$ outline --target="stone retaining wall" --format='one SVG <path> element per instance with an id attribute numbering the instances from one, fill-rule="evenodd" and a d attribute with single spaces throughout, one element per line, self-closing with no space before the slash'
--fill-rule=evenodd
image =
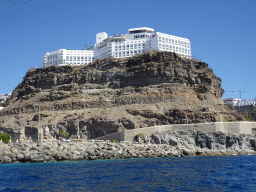
<path id="1" fill-rule="evenodd" d="M 143 133 L 148 136 L 157 131 L 160 132 L 172 130 L 182 131 L 183 130 L 192 130 L 197 131 L 214 132 L 219 131 L 223 133 L 240 135 L 241 134 L 252 134 L 252 129 L 256 129 L 256 122 L 249 122 L 245 121 L 247 122 L 218 122 L 210 123 L 188 124 L 178 124 L 166 125 L 150 127 L 145 128 L 141 128 L 119 132 L 104 136 L 96 138 L 94 139 L 99 140 L 111 140 L 126 141 L 133 140 L 135 135 L 139 133 Z"/>

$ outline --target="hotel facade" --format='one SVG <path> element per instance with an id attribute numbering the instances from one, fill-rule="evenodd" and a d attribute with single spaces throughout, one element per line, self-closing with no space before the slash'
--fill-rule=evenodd
<path id="1" fill-rule="evenodd" d="M 191 58 L 191 52 L 190 43 L 189 39 L 184 38 L 166 34 L 157 32 L 153 34 L 154 30 L 150 28 L 145 27 L 137 28 L 129 29 L 128 34 L 120 34 L 108 37 L 107 33 L 103 32 L 96 34 L 95 55 L 95 60 L 104 58 L 108 57 L 117 58 L 130 57 L 136 54 L 140 54 L 149 51 L 158 50 L 165 51 L 169 51 L 178 53 L 179 55 L 187 58 Z"/>
<path id="2" fill-rule="evenodd" d="M 52 52 L 47 52 L 43 57 L 43 67 L 55 66 L 70 65 L 85 65 L 89 63 L 94 61 L 94 51 L 92 50 L 73 50 L 59 49 L 59 50 Z"/>
<path id="3" fill-rule="evenodd" d="M 133 28 L 128 30 L 128 34 L 120 34 L 108 37 L 107 33 L 103 32 L 96 34 L 96 42 L 94 50 L 71 50 L 61 49 L 54 52 L 46 53 L 43 58 L 43 66 L 46 67 L 54 65 L 56 66 L 67 65 L 85 65 L 91 62 L 99 59 L 108 58 L 118 58 L 131 57 L 136 54 L 140 54 L 149 51 L 157 50 L 174 52 L 185 58 L 191 58 L 191 48 L 189 39 L 171 35 L 158 32 L 154 33 L 154 29 L 145 27 L 139 28 Z"/>

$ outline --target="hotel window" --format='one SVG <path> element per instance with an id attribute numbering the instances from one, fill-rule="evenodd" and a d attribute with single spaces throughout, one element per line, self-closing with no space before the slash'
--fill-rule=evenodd
<path id="1" fill-rule="evenodd" d="M 67 55 L 66 60 L 69 61 L 69 57 Z"/>
<path id="2" fill-rule="evenodd" d="M 137 49 L 137 44 L 134 44 L 134 49 Z"/>
<path id="3" fill-rule="evenodd" d="M 89 57 L 87 58 L 90 60 L 93 58 Z"/>
<path id="4" fill-rule="evenodd" d="M 82 62 L 84 59 L 84 57 L 81 57 Z"/>
<path id="5" fill-rule="evenodd" d="M 125 45 L 123 45 L 123 50 L 125 50 Z"/>
<path id="6" fill-rule="evenodd" d="M 121 57 L 121 52 L 119 52 L 119 57 Z"/>
<path id="7" fill-rule="evenodd" d="M 85 57 L 85 60 L 87 60 L 87 57 Z"/>
<path id="8" fill-rule="evenodd" d="M 80 57 L 78 55 L 77 60 L 78 61 L 80 61 Z"/>
<path id="9" fill-rule="evenodd" d="M 128 43 L 127 48 L 129 48 L 129 44 Z"/>
<path id="10" fill-rule="evenodd" d="M 115 54 L 115 57 L 117 57 L 117 51 Z"/>
<path id="11" fill-rule="evenodd" d="M 130 51 L 130 55 L 134 54 L 133 53 L 133 51 Z"/>
<path id="12" fill-rule="evenodd" d="M 138 51 L 134 51 L 135 55 L 137 52 Z"/>
<path id="13" fill-rule="evenodd" d="M 133 49 L 133 44 L 131 44 L 130 47 L 130 49 Z"/>
<path id="14" fill-rule="evenodd" d="M 126 55 L 129 56 L 129 51 L 128 52 L 127 50 Z"/>

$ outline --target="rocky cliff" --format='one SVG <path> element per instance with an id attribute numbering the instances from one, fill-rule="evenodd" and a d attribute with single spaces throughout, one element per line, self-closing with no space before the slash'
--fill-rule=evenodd
<path id="1" fill-rule="evenodd" d="M 37 69 L 28 71 L 22 82 L 14 90 L 11 97 L 7 99 L 6 107 L 1 111 L 0 122 L 0 129 L 5 129 L 14 130 L 13 132 L 22 135 L 24 127 L 47 127 L 49 131 L 43 134 L 55 135 L 59 136 L 60 129 L 64 129 L 67 133 L 69 137 L 73 136 L 83 138 L 93 138 L 128 129 L 132 129 L 150 126 L 172 124 L 223 121 L 228 119 L 231 121 L 242 120 L 244 118 L 224 107 L 222 97 L 224 91 L 221 87 L 221 80 L 215 76 L 211 68 L 209 68 L 207 63 L 180 57 L 172 52 L 158 52 L 149 52 L 129 58 L 115 59 L 105 59 L 96 61 L 89 65 L 85 66 L 75 66 L 50 67 L 42 69 Z M 35 128 L 35 132 L 30 136 L 36 137 L 37 133 Z M 39 115 L 40 108 L 40 125 L 38 125 Z"/>

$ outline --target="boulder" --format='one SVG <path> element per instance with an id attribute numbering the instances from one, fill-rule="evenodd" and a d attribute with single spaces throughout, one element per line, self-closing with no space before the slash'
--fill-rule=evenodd
<path id="1" fill-rule="evenodd" d="M 12 161 L 11 157 L 7 156 L 2 156 L 0 160 L 2 163 L 12 163 Z"/>
<path id="2" fill-rule="evenodd" d="M 154 143 L 159 144 L 161 144 L 161 137 L 157 131 L 155 134 L 154 132 L 151 136 L 151 137 L 154 142 Z"/>
<path id="3" fill-rule="evenodd" d="M 12 149 L 11 147 L 11 152 L 16 155 L 18 154 L 19 150 L 17 148 L 13 147 Z"/>
<path id="4" fill-rule="evenodd" d="M 173 137 L 169 137 L 168 144 L 172 146 L 176 146 L 178 144 L 178 140 L 177 139 Z"/>
<path id="5" fill-rule="evenodd" d="M 17 160 L 21 162 L 25 161 L 24 160 L 24 155 L 22 153 L 18 153 L 17 156 Z"/>

